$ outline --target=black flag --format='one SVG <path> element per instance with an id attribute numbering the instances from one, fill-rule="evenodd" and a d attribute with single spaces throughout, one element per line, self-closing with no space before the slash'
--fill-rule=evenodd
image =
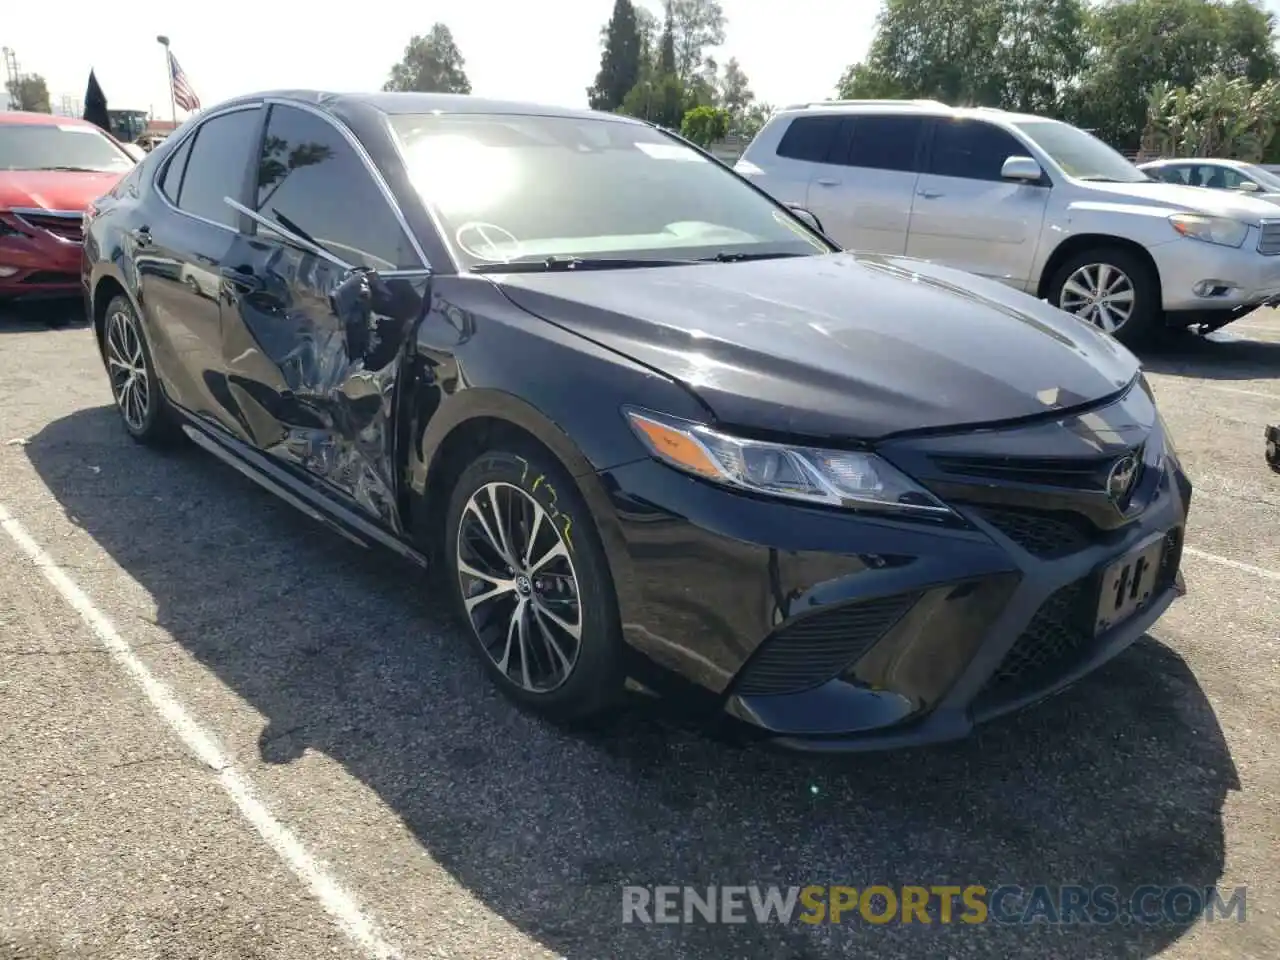
<path id="1" fill-rule="evenodd" d="M 107 107 L 107 101 L 93 71 L 91 69 L 84 101 L 84 110 L 83 119 L 93 123 L 105 131 L 110 132 L 110 120 Z"/>

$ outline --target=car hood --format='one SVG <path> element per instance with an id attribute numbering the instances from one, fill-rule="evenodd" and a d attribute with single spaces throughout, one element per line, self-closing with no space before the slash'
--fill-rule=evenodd
<path id="1" fill-rule="evenodd" d="M 1089 182 L 1084 184 L 1098 199 L 1105 197 L 1129 205 L 1135 204 L 1167 208 L 1174 212 L 1186 212 L 1233 218 L 1256 225 L 1262 218 L 1274 218 L 1276 214 L 1275 204 L 1256 196 L 1239 194 L 1229 191 L 1158 182 L 1114 183 Z"/>
<path id="2" fill-rule="evenodd" d="M 762 261 L 655 268 L 491 276 L 518 306 L 675 378 L 697 394 L 722 424 L 815 437 L 874 439 L 905 431 L 1008 421 L 1092 403 L 1121 391 L 1136 375 L 1140 364 L 1124 346 L 1080 320 L 996 282 L 918 260 L 846 253 Z"/>
<path id="3" fill-rule="evenodd" d="M 83 211 L 94 200 L 111 190 L 125 172 L 19 171 L 0 171 L 0 209 L 27 208 L 63 211 Z"/>

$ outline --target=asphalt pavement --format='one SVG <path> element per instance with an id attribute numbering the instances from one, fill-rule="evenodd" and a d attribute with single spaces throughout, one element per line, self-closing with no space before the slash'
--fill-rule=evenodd
<path id="1" fill-rule="evenodd" d="M 817 758 L 725 745 L 646 710 L 594 734 L 569 734 L 523 716 L 495 693 L 426 581 L 396 559 L 346 543 L 195 448 L 157 454 L 131 443 L 118 422 L 88 328 L 47 329 L 49 307 L 0 317 L 0 936 L 0 960 L 381 957 L 770 960 L 843 957 L 1274 958 L 1280 938 L 1280 478 L 1263 464 L 1263 424 L 1280 420 L 1280 314 L 1259 314 L 1206 340 L 1183 338 L 1144 357 L 1181 455 L 1197 485 L 1184 568 L 1190 591 L 1134 648 L 1060 696 L 952 746 L 882 755 Z M 1246 921 L 1090 924 L 622 924 L 622 885 L 803 884 L 1050 884 L 1248 887 Z"/>

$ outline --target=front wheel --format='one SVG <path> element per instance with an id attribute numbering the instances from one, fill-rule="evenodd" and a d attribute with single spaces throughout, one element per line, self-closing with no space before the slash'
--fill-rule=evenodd
<path id="1" fill-rule="evenodd" d="M 459 612 L 491 676 L 506 695 L 522 705 L 557 721 L 579 721 L 605 713 L 619 701 L 624 682 L 623 647 L 614 587 L 595 525 L 572 479 L 549 455 L 536 450 L 493 449 L 483 453 L 462 472 L 452 493 L 446 521 L 444 550 L 449 584 Z"/>
<path id="2" fill-rule="evenodd" d="M 1116 247 L 1086 250 L 1071 256 L 1055 272 L 1048 291 L 1050 302 L 1064 311 L 1075 315 L 1127 344 L 1135 344 L 1150 337 L 1158 326 L 1161 314 L 1159 285 L 1150 267 L 1131 251 Z"/>

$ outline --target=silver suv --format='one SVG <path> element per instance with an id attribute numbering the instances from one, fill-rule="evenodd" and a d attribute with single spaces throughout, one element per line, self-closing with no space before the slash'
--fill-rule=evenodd
<path id="1" fill-rule="evenodd" d="M 735 169 L 783 202 L 811 210 L 829 236 L 846 249 L 932 260 L 1001 281 L 1052 303 L 1131 343 L 1172 325 L 1217 329 L 1263 305 L 1280 304 L 1280 208 L 1257 198 L 1158 182 L 1092 135 L 1059 121 L 985 108 L 952 108 L 934 101 L 831 101 L 791 106 L 775 114 L 748 147 Z"/>

